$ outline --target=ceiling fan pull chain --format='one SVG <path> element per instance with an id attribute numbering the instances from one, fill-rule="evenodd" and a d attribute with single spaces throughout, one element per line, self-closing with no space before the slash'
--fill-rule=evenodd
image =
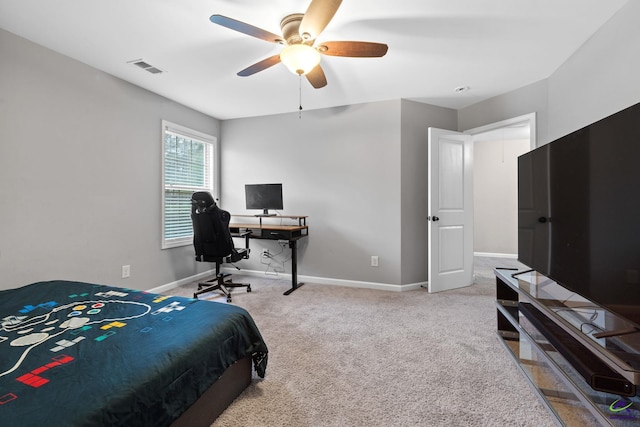
<path id="1" fill-rule="evenodd" d="M 302 108 L 301 101 L 301 97 L 302 75 L 299 75 L 299 113 L 299 119 L 301 119 L 301 115 L 303 107 Z"/>

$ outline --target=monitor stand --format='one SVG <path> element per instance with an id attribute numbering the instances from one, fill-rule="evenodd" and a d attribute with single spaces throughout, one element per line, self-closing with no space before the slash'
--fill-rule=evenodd
<path id="1" fill-rule="evenodd" d="M 254 216 L 259 217 L 271 217 L 278 216 L 274 213 L 270 214 L 268 211 L 268 209 L 264 209 L 262 214 L 257 214 Z"/>

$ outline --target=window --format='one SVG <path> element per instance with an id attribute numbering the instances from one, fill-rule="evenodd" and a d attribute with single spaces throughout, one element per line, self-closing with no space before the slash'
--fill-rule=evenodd
<path id="1" fill-rule="evenodd" d="M 209 191 L 216 199 L 219 194 L 218 163 L 218 146 L 216 138 L 163 120 L 162 125 L 163 151 L 162 244 L 163 249 L 192 244 L 193 233 L 191 219 L 191 195 L 197 191 Z"/>

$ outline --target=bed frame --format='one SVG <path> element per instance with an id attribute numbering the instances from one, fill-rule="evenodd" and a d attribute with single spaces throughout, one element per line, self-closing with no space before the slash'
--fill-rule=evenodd
<path id="1" fill-rule="evenodd" d="M 171 425 L 171 427 L 209 427 L 222 413 L 243 391 L 251 383 L 252 375 L 252 362 L 251 357 L 246 357 L 236 362 L 224 371 L 222 375 L 205 393 L 176 420 Z"/>

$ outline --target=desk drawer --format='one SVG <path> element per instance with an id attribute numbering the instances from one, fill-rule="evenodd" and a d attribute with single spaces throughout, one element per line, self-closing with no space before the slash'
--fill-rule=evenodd
<path id="1" fill-rule="evenodd" d="M 269 228 L 253 227 L 250 225 L 230 225 L 230 231 L 232 235 L 237 235 L 246 230 L 251 232 L 249 238 L 276 240 L 296 240 L 307 235 L 307 227 L 279 227 Z"/>
<path id="2" fill-rule="evenodd" d="M 302 230 L 262 230 L 262 237 L 266 239 L 281 240 L 279 239 L 286 240 L 290 240 L 302 236 Z"/>

